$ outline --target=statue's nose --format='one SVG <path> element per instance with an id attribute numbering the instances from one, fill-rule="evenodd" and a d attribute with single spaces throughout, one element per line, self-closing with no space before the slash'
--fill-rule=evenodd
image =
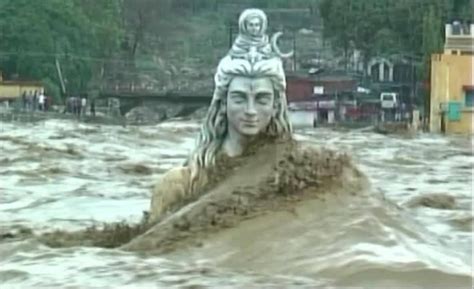
<path id="1" fill-rule="evenodd" d="M 251 116 L 256 115 L 257 112 L 256 111 L 255 106 L 253 101 L 249 101 L 246 107 L 245 114 L 246 112 L 246 114 Z"/>

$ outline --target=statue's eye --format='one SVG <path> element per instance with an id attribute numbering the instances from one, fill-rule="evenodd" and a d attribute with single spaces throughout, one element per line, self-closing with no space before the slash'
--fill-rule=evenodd
<path id="1" fill-rule="evenodd" d="M 271 101 L 271 95 L 267 93 L 260 93 L 262 94 L 257 94 L 256 99 L 256 101 L 260 104 L 261 104 L 265 105 L 270 103 Z"/>
<path id="2" fill-rule="evenodd" d="M 235 103 L 242 103 L 246 101 L 246 96 L 244 94 L 240 93 L 232 93 L 230 96 L 230 100 Z"/>

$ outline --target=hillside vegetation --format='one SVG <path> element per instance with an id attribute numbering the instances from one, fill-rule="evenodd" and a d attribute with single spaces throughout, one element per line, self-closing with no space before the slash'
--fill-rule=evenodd
<path id="1" fill-rule="evenodd" d="M 189 91 L 197 93 L 207 93 L 212 85 L 212 75 L 219 59 L 228 51 L 230 41 L 237 31 L 228 27 L 237 24 L 237 16 L 244 8 L 255 7 L 264 9 L 268 13 L 271 31 L 282 30 L 286 33 L 279 43 L 284 50 L 293 49 L 293 37 L 296 37 L 296 60 L 303 66 L 306 61 L 325 60 L 334 55 L 348 56 L 355 49 L 360 50 L 365 58 L 384 53 L 408 53 L 427 58 L 431 52 L 441 49 L 444 22 L 454 18 L 468 18 L 472 9 L 468 0 L 219 0 L 44 0 L 40 1 L 20 0 L 0 0 L 0 66 L 4 79 L 31 79 L 43 81 L 50 95 L 56 96 L 88 92 L 90 96 L 102 89 L 145 89 L 166 93 Z M 64 75 L 66 91 L 61 91 L 57 71 L 58 63 Z"/>

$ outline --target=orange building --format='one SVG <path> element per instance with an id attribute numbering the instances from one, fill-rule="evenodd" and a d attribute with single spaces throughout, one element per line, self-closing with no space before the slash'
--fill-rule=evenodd
<path id="1" fill-rule="evenodd" d="M 433 132 L 441 132 L 449 134 L 473 134 L 474 94 L 474 81 L 473 77 L 474 57 L 474 24 L 467 27 L 455 27 L 451 24 L 447 24 L 446 29 L 444 53 L 432 55 L 431 62 L 431 81 L 430 104 L 429 129 Z"/>

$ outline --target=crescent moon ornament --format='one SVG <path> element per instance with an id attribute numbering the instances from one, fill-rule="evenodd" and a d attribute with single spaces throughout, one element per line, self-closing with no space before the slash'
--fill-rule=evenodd
<path id="1" fill-rule="evenodd" d="M 293 56 L 294 52 L 293 50 L 287 53 L 283 53 L 279 48 L 277 42 L 279 38 L 283 35 L 283 32 L 278 32 L 274 34 L 271 39 L 271 45 L 276 54 L 282 58 L 288 58 L 292 56 Z"/>

